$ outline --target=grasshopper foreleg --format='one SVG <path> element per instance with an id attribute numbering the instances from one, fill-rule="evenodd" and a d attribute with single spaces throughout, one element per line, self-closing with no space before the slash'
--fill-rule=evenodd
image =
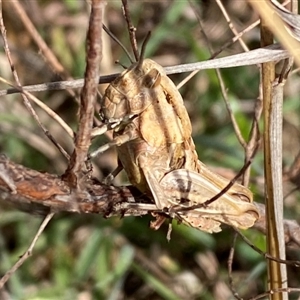
<path id="1" fill-rule="evenodd" d="M 134 127 L 129 124 L 122 134 L 115 136 L 113 140 L 110 142 L 100 147 L 95 151 L 90 154 L 90 157 L 93 158 L 111 148 L 115 146 L 120 146 L 138 137 L 138 135 Z"/>
<path id="2" fill-rule="evenodd" d="M 93 158 L 102 153 L 115 146 L 119 146 L 131 140 L 131 136 L 128 134 L 123 134 L 125 135 L 118 136 L 115 138 L 110 142 L 100 147 L 89 155 Z"/>

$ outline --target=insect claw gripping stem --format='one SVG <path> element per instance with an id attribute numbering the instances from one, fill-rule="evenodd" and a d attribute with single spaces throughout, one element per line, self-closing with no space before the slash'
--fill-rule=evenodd
<path id="1" fill-rule="evenodd" d="M 106 184 L 107 185 L 111 185 L 115 177 L 123 170 L 123 166 L 119 163 L 117 167 L 113 172 L 109 174 L 103 179 L 102 183 Z"/>

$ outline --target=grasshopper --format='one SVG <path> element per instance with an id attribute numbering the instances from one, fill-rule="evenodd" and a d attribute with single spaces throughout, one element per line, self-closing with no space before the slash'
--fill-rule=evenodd
<path id="1" fill-rule="evenodd" d="M 170 215 L 193 227 L 209 232 L 219 232 L 221 223 L 223 223 L 242 228 L 248 228 L 252 226 L 259 216 L 256 208 L 252 201 L 252 193 L 245 187 L 236 183 L 224 194 L 210 205 L 194 209 L 174 212 L 174 208 L 187 208 L 197 204 L 203 203 L 218 193 L 228 185 L 228 180 L 210 171 L 198 158 L 192 136 L 192 126 L 182 98 L 174 83 L 170 80 L 161 66 L 152 60 L 143 58 L 144 44 L 138 61 L 134 63 L 110 84 L 106 90 L 101 102 L 100 116 L 104 123 L 109 125 L 114 131 L 114 140 L 96 151 L 101 152 L 112 146 L 117 146 L 119 166 L 113 173 L 114 177 L 123 167 L 126 172 L 130 182 L 142 192 L 153 197 L 158 210 Z"/>

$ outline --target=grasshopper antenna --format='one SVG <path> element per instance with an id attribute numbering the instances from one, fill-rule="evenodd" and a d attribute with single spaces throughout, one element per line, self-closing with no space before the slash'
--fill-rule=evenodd
<path id="1" fill-rule="evenodd" d="M 137 67 L 140 68 L 143 62 L 145 54 L 146 46 L 150 38 L 151 34 L 151 32 L 149 31 L 146 36 L 142 44 L 141 53 L 140 53 L 138 62 Z"/>
<path id="2" fill-rule="evenodd" d="M 102 27 L 103 25 L 103 30 L 119 45 L 123 50 L 129 59 L 132 65 L 133 61 L 133 60 L 128 51 L 118 38 L 103 24 Z"/>
<path id="3" fill-rule="evenodd" d="M 116 59 L 115 64 L 119 65 L 125 69 L 129 68 L 123 64 L 118 60 L 117 61 Z"/>

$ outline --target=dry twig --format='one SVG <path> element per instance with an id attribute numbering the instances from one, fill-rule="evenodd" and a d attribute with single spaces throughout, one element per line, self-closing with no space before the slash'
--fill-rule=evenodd
<path id="1" fill-rule="evenodd" d="M 86 61 L 87 63 L 85 75 L 85 83 L 81 92 L 79 126 L 75 141 L 75 148 L 70 160 L 68 168 L 63 176 L 72 186 L 80 189 L 81 180 L 84 175 L 86 161 L 89 147 L 91 143 L 91 133 L 93 124 L 95 101 L 96 103 L 97 89 L 97 82 L 99 75 L 99 67 L 102 56 L 102 41 L 101 37 L 102 31 L 102 19 L 105 2 L 100 0 L 93 0 L 92 5 L 87 40 L 87 48 Z"/>

